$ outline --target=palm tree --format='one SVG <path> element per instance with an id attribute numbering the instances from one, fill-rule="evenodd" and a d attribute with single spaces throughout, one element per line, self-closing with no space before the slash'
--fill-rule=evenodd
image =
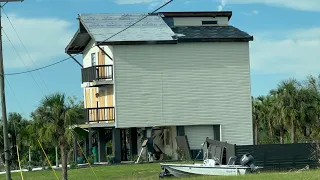
<path id="1" fill-rule="evenodd" d="M 284 111 L 280 97 L 281 95 L 279 89 L 274 89 L 270 91 L 270 95 L 273 101 L 273 104 L 270 110 L 273 115 L 274 119 L 273 120 L 273 124 L 279 128 L 279 138 L 280 144 L 284 144 L 285 125 L 285 115 Z"/>
<path id="2" fill-rule="evenodd" d="M 18 145 L 19 147 L 21 144 L 20 140 L 19 142 L 19 137 L 21 133 L 25 127 L 29 123 L 18 113 L 9 113 L 8 118 L 8 132 L 10 135 L 11 152 L 13 157 L 12 166 L 13 164 L 16 169 L 18 166 L 17 156 L 18 156 L 16 149 Z"/>
<path id="3" fill-rule="evenodd" d="M 257 97 L 259 98 L 252 98 L 252 116 L 254 128 L 254 143 L 257 144 L 258 144 L 259 138 L 259 128 L 261 124 L 261 122 L 264 117 L 263 107 L 263 103 L 264 97 L 262 96 Z"/>
<path id="4" fill-rule="evenodd" d="M 263 107 L 264 117 L 263 122 L 267 128 L 268 129 L 268 133 L 267 133 L 269 138 L 269 142 L 275 143 L 274 142 L 274 136 L 275 120 L 277 116 L 276 115 L 276 111 L 274 111 L 275 109 L 273 108 L 275 104 L 275 100 L 273 96 L 269 95 L 266 95 L 263 102 Z"/>
<path id="5" fill-rule="evenodd" d="M 23 128 L 18 137 L 20 144 L 28 148 L 28 160 L 29 166 L 31 169 L 32 155 L 32 151 L 36 149 L 37 145 L 38 133 L 37 129 L 38 127 L 35 119 L 34 119 L 28 123 L 28 125 Z"/>
<path id="6" fill-rule="evenodd" d="M 291 130 L 291 139 L 292 143 L 296 143 L 296 131 L 298 120 L 299 112 L 298 110 L 300 105 L 299 92 L 299 86 L 298 82 L 294 79 L 293 78 L 286 81 L 282 81 L 278 86 L 279 98 L 281 105 L 283 115 L 285 120 L 284 122 Z"/>
<path id="7" fill-rule="evenodd" d="M 73 125 L 78 123 L 78 120 L 82 118 L 82 110 L 80 104 L 75 104 L 72 99 L 68 99 L 68 103 L 64 94 L 56 93 L 45 97 L 42 100 L 40 106 L 35 114 L 38 118 L 42 120 L 40 124 L 41 124 L 39 132 L 40 132 L 40 139 L 48 143 L 56 143 L 56 141 L 59 146 L 61 151 L 62 175 L 63 180 L 68 180 L 67 169 L 67 147 L 68 143 L 67 143 L 70 133 L 70 127 Z"/>

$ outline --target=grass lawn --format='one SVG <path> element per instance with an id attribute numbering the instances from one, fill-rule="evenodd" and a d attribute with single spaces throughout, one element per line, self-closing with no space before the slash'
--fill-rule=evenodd
<path id="1" fill-rule="evenodd" d="M 98 167 L 94 167 L 93 169 L 98 177 L 99 180 L 114 179 L 159 179 L 158 176 L 161 170 L 159 164 L 155 163 L 150 164 L 132 165 L 119 165 Z M 252 175 L 240 176 L 216 177 L 212 176 L 208 177 L 186 178 L 192 180 L 205 180 L 209 179 L 220 180 L 280 180 L 313 180 L 320 179 L 320 171 L 309 171 L 297 173 L 298 172 L 280 173 L 264 173 Z M 69 180 L 95 180 L 97 179 L 90 168 L 80 169 L 69 170 Z M 24 178 L 26 180 L 56 180 L 56 178 L 53 173 L 54 172 L 47 170 L 49 171 L 27 172 L 23 172 Z M 21 178 L 20 173 L 12 173 L 12 180 L 20 180 Z M 61 179 L 61 171 L 56 171 L 58 175 L 59 179 Z M 5 180 L 5 175 L 1 175 L 0 180 Z"/>

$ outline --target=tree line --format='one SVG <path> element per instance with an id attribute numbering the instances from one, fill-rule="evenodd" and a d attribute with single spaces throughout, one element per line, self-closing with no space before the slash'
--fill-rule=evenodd
<path id="1" fill-rule="evenodd" d="M 40 142 L 50 161 L 54 165 L 61 161 L 62 165 L 62 175 L 64 180 L 68 179 L 67 172 L 67 164 L 72 163 L 73 153 L 73 134 L 71 126 L 79 123 L 83 118 L 83 102 L 71 97 L 67 97 L 63 94 L 59 93 L 55 93 L 44 97 L 35 111 L 31 113 L 30 119 L 23 118 L 19 113 L 14 112 L 8 114 L 8 121 L 11 156 L 11 165 L 13 169 L 18 169 L 18 160 L 16 148 L 18 145 L 20 158 L 23 167 L 42 166 L 49 166 L 48 162 L 39 143 Z M 309 76 L 303 80 L 299 81 L 293 78 L 280 82 L 277 87 L 264 96 L 252 97 L 252 115 L 254 140 L 255 144 L 288 143 L 304 142 L 319 137 L 320 131 L 320 75 L 318 76 Z M 0 129 L 0 145 L 2 165 L 4 159 L 2 130 L 2 126 Z"/>
<path id="2" fill-rule="evenodd" d="M 299 81 L 295 78 L 291 78 L 280 82 L 276 88 L 271 90 L 267 95 L 255 97 L 252 97 L 252 111 L 254 142 L 256 144 L 263 144 L 278 143 L 282 144 L 287 143 L 293 143 L 311 141 L 319 137 L 320 131 L 320 75 L 316 76 L 309 75 L 304 79 Z"/>
<path id="3" fill-rule="evenodd" d="M 67 172 L 67 164 L 73 163 L 73 145 L 74 147 L 73 139 L 74 133 L 70 127 L 78 123 L 83 117 L 83 102 L 73 97 L 67 97 L 63 94 L 59 93 L 55 93 L 44 97 L 35 111 L 31 113 L 31 118 L 29 119 L 23 118 L 21 114 L 14 112 L 8 114 L 8 124 L 9 146 L 11 155 L 10 159 L 11 169 L 19 169 L 17 147 L 18 145 L 20 160 L 22 168 L 45 167 L 49 166 L 48 160 L 43 152 L 44 150 L 52 166 L 53 165 L 57 165 L 62 164 L 62 179 L 68 179 Z M 2 166 L 0 170 L 4 170 L 4 162 L 3 129 L 1 123 L 0 144 Z"/>

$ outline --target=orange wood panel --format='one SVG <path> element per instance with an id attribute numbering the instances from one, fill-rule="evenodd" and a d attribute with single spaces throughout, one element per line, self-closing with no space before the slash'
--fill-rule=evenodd
<path id="1" fill-rule="evenodd" d="M 98 65 L 105 65 L 105 57 L 103 51 L 99 49 L 98 56 Z M 106 70 L 105 68 L 107 67 L 99 67 L 99 76 L 102 77 L 106 77 Z M 102 49 L 104 49 L 103 46 Z"/>
<path id="2" fill-rule="evenodd" d="M 91 99 L 90 92 L 90 88 L 85 88 L 85 100 L 86 108 L 90 108 L 91 106 Z"/>
<path id="3" fill-rule="evenodd" d="M 109 87 L 108 86 L 107 93 L 107 106 L 110 107 L 114 107 L 114 104 L 113 99 L 114 101 L 113 97 L 114 99 L 113 90 L 113 86 Z M 108 112 L 108 119 L 113 119 L 114 117 L 114 109 L 110 109 Z"/>
<path id="4" fill-rule="evenodd" d="M 97 88 L 93 87 L 95 88 L 91 88 L 92 92 L 92 97 L 91 95 L 92 101 L 92 108 L 97 108 L 97 97 L 96 99 Z M 92 110 L 90 114 L 90 120 L 92 121 L 96 121 L 97 119 L 97 111 Z"/>
<path id="5" fill-rule="evenodd" d="M 105 101 L 107 93 L 106 92 L 106 88 L 99 88 L 99 107 L 106 107 L 106 105 Z M 105 120 L 106 118 L 107 112 L 105 108 L 101 109 L 99 109 L 99 117 L 101 120 Z"/>

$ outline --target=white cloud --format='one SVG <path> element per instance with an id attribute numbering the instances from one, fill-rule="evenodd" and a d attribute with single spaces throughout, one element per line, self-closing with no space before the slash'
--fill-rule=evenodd
<path id="1" fill-rule="evenodd" d="M 307 11 L 320 11 L 320 0 L 212 0 L 215 2 L 219 2 L 218 9 L 219 11 L 223 10 L 226 4 L 264 4 L 272 6 L 289 8 L 298 10 Z M 116 3 L 121 4 L 133 4 L 150 3 L 154 4 L 155 3 L 160 3 L 164 1 L 162 0 L 114 0 Z M 201 1 L 196 1 L 199 2 Z"/>
<path id="2" fill-rule="evenodd" d="M 254 10 L 250 12 L 240 12 L 243 14 L 247 16 L 256 15 L 260 13 L 258 10 Z"/>
<path id="3" fill-rule="evenodd" d="M 252 14 L 258 14 L 260 12 L 258 10 L 254 10 L 253 9 Z"/>
<path id="4" fill-rule="evenodd" d="M 38 67 L 49 62 L 62 55 L 66 56 L 64 49 L 68 43 L 71 39 L 75 31 L 71 29 L 72 24 L 66 21 L 58 19 L 50 18 L 28 18 L 20 17 L 16 15 L 12 14 L 8 14 L 10 19 L 32 59 L 35 65 Z M 20 42 L 16 34 L 13 30 L 7 19 L 3 17 L 3 27 L 9 38 L 17 50 L 26 65 L 29 69 L 34 68 L 33 64 Z M 9 42 L 6 36 L 3 35 L 4 42 L 3 44 L 3 48 L 5 68 L 25 68 L 25 66 L 16 53 Z"/>
<path id="5" fill-rule="evenodd" d="M 116 3 L 121 4 L 135 4 L 146 3 L 150 3 L 156 1 L 161 1 L 159 0 L 115 0 Z"/>
<path id="6" fill-rule="evenodd" d="M 320 0 L 226 0 L 226 3 L 229 4 L 264 4 L 272 6 L 289 8 L 298 10 L 307 11 L 320 11 Z"/>
<path id="7" fill-rule="evenodd" d="M 221 0 L 220 3 L 220 5 L 218 7 L 218 11 L 222 11 L 226 4 L 226 1 L 225 0 Z"/>
<path id="8" fill-rule="evenodd" d="M 263 33 L 255 35 L 255 40 L 251 44 L 250 52 L 251 54 L 251 66 L 252 70 L 256 73 L 263 74 L 288 74 L 298 76 L 305 76 L 309 74 L 318 74 L 320 71 L 320 67 L 318 66 L 320 59 L 320 53 L 319 49 L 320 45 L 320 26 L 319 28 L 305 29 L 294 30 L 288 32 L 284 31 L 280 32 L 273 32 Z M 273 38 L 279 36 L 279 35 L 283 38 L 276 40 Z"/>
<path id="9" fill-rule="evenodd" d="M 113 0 L 118 4 L 148 4 L 148 9 L 153 9 L 158 7 L 159 6 L 160 6 L 165 3 L 169 1 L 167 0 Z"/>

